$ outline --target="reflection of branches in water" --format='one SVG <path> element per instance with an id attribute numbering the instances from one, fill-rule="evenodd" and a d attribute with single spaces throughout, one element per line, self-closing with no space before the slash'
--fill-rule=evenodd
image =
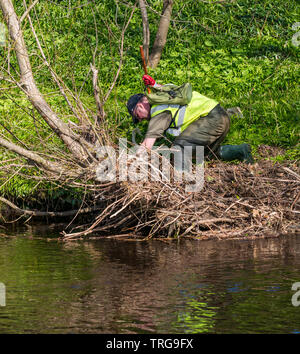
<path id="1" fill-rule="evenodd" d="M 93 270 L 95 275 L 93 285 L 94 291 L 83 300 L 91 306 L 96 303 L 100 305 L 92 316 L 103 319 L 104 325 L 119 332 L 135 331 L 138 329 L 150 332 L 168 328 L 176 329 L 184 327 L 194 331 L 200 330 L 204 332 L 211 331 L 216 317 L 221 311 L 225 311 L 228 305 L 232 300 L 232 294 L 226 289 L 238 283 L 241 289 L 253 286 L 251 279 L 257 279 L 261 276 L 265 278 L 265 274 L 274 271 L 274 258 L 290 261 L 292 256 L 294 261 L 299 263 L 297 256 L 300 245 L 296 237 L 281 237 L 273 239 L 263 239 L 243 242 L 232 240 L 197 242 L 193 240 L 185 240 L 181 242 L 169 242 L 167 248 L 165 243 L 158 240 L 154 240 L 146 243 L 138 242 L 108 242 L 86 243 L 82 245 L 93 259 L 102 259 Z M 78 247 L 77 243 L 65 243 L 69 250 L 71 246 Z M 244 296 L 243 302 L 249 298 Z"/>

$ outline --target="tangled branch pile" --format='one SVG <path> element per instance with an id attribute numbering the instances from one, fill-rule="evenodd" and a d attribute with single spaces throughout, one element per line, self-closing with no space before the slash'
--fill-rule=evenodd
<path id="1" fill-rule="evenodd" d="M 220 238 L 264 236 L 268 234 L 275 235 L 299 230 L 300 198 L 299 186 L 300 182 L 299 167 L 295 166 L 286 167 L 277 163 L 273 164 L 269 161 L 261 161 L 260 163 L 250 166 L 242 164 L 235 165 L 218 162 L 205 169 L 205 181 L 203 189 L 196 193 L 186 193 L 183 185 L 158 182 L 128 183 L 111 186 L 114 190 L 108 192 L 114 196 L 90 227 L 83 231 L 64 235 L 64 239 L 69 240 L 96 234 L 103 237 L 107 232 L 148 238 L 155 237 L 192 237 L 204 239 L 213 238 Z"/>

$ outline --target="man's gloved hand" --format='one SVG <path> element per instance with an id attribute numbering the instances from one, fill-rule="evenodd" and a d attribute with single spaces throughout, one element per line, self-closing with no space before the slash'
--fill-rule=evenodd
<path id="1" fill-rule="evenodd" d="M 148 86 L 153 86 L 157 83 L 156 82 L 150 75 L 144 75 L 142 79 L 143 79 L 145 85 Z"/>

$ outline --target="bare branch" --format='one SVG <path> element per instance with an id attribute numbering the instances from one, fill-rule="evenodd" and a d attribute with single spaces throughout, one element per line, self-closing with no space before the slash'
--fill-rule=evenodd
<path id="1" fill-rule="evenodd" d="M 137 2 L 136 0 L 135 5 L 134 5 L 128 20 L 126 24 L 122 30 L 121 36 L 120 51 L 120 57 L 119 66 L 114 78 L 114 79 L 110 87 L 103 100 L 103 104 L 105 104 L 115 85 L 119 76 L 123 62 L 124 43 L 124 39 L 125 33 L 136 9 Z"/>
<path id="2" fill-rule="evenodd" d="M 13 209 L 18 214 L 20 214 L 26 216 L 47 217 L 64 217 L 76 215 L 80 214 L 89 213 L 101 209 L 99 206 L 83 208 L 79 209 L 66 211 L 62 212 L 50 212 L 31 210 L 27 210 L 19 208 L 18 206 L 6 199 L 2 197 L 0 197 L 0 201 L 4 203 Z"/>
<path id="3" fill-rule="evenodd" d="M 45 160 L 36 153 L 33 152 L 19 146 L 7 140 L 0 137 L 0 145 L 11 151 L 12 151 L 25 158 L 33 162 L 47 171 L 57 173 L 63 172 L 62 168 L 59 165 L 49 161 Z"/>
<path id="4" fill-rule="evenodd" d="M 28 8 L 21 17 L 19 21 L 20 25 L 23 21 L 27 16 L 33 7 L 37 4 L 39 0 L 35 0 Z M 26 6 L 26 1 L 25 4 Z"/>
<path id="5" fill-rule="evenodd" d="M 28 13 L 28 19 L 31 29 L 32 32 L 34 36 L 40 52 L 43 60 L 50 72 L 53 79 L 57 85 L 61 93 L 68 105 L 74 115 L 81 124 L 83 124 L 82 119 L 82 118 L 77 112 L 75 108 L 71 103 L 64 89 L 63 85 L 60 81 L 57 75 L 52 68 L 45 55 L 42 47 L 35 30 L 30 17 Z M 23 2 L 26 9 L 26 0 L 23 0 Z"/>

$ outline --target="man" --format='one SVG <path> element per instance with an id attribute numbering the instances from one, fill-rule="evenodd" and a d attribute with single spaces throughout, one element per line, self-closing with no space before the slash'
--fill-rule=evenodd
<path id="1" fill-rule="evenodd" d="M 193 90 L 191 102 L 185 106 L 176 107 L 173 105 L 157 105 L 151 106 L 147 98 L 144 94 L 137 94 L 130 97 L 127 103 L 128 110 L 132 117 L 134 124 L 146 120 L 150 120 L 145 138 L 141 145 L 143 147 L 151 150 L 157 138 L 162 137 L 165 131 L 176 137 L 172 146 L 182 149 L 186 146 L 190 146 L 194 148 L 197 146 L 204 146 L 204 155 L 209 158 L 214 156 L 223 160 L 228 161 L 237 159 L 246 163 L 253 163 L 250 145 L 246 144 L 236 145 L 220 145 L 228 133 L 230 125 L 230 119 L 228 114 L 220 105 L 217 101 L 206 97 Z M 144 74 L 143 79 L 145 85 L 154 87 L 159 86 L 152 77 Z"/>

